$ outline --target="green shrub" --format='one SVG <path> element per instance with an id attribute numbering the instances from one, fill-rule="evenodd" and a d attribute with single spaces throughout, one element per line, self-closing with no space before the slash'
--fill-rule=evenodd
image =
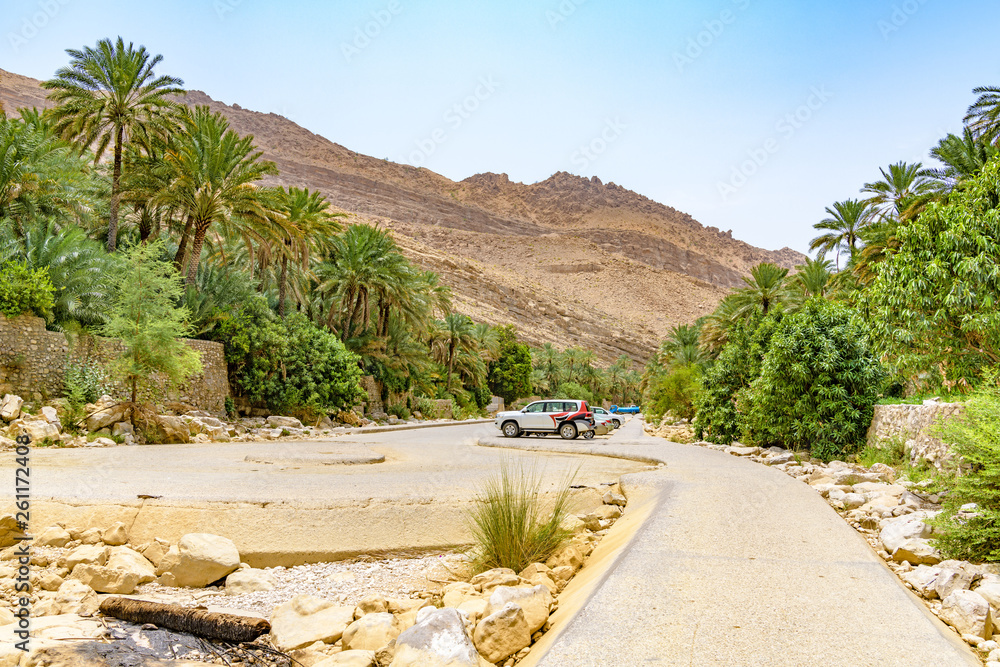
<path id="1" fill-rule="evenodd" d="M 8 262 L 0 266 L 0 310 L 5 316 L 13 318 L 23 314 L 34 314 L 51 322 L 55 289 L 45 268 L 30 269 L 26 264 L 19 262 Z"/>
<path id="2" fill-rule="evenodd" d="M 655 377 L 650 388 L 648 400 L 644 401 L 645 416 L 654 421 L 658 421 L 668 412 L 678 419 L 692 419 L 695 415 L 695 402 L 700 391 L 701 367 L 695 363 L 676 367 Z"/>
<path id="3" fill-rule="evenodd" d="M 475 540 L 474 562 L 481 570 L 502 567 L 519 572 L 533 562 L 543 562 L 571 536 L 559 526 L 566 515 L 571 482 L 575 474 L 568 477 L 554 498 L 551 510 L 543 511 L 544 500 L 540 496 L 541 478 L 533 469 L 524 467 L 523 463 L 514 464 L 510 459 L 502 459 L 497 474 L 486 481 L 468 515 L 471 530 Z"/>
<path id="4" fill-rule="evenodd" d="M 232 397 L 227 395 L 224 400 L 225 411 L 228 419 L 234 420 L 238 417 L 236 408 L 235 403 Z"/>
<path id="5" fill-rule="evenodd" d="M 961 462 L 962 471 L 944 502 L 944 511 L 935 520 L 937 527 L 942 533 L 936 544 L 948 558 L 975 561 L 1000 561 L 1000 391 L 996 384 L 996 377 L 988 378 L 983 387 L 966 404 L 962 416 L 940 427 L 940 437 L 952 445 L 952 450 Z M 975 503 L 979 508 L 972 514 L 959 515 L 960 507 L 968 503 Z"/>
<path id="6" fill-rule="evenodd" d="M 396 416 L 401 419 L 410 419 L 411 413 L 405 403 L 397 403 L 389 406 L 387 409 L 388 414 Z"/>
<path id="7" fill-rule="evenodd" d="M 869 349 L 866 331 L 852 319 L 851 311 L 844 306 L 821 299 L 812 299 L 797 313 L 785 317 L 774 333 L 763 361 L 760 376 L 752 382 L 748 392 L 743 435 L 744 441 L 758 445 L 777 445 L 793 448 L 807 448 L 818 458 L 829 460 L 857 452 L 863 444 L 873 416 L 874 406 L 886 374 L 879 361 Z"/>
<path id="8" fill-rule="evenodd" d="M 897 468 L 907 465 L 905 442 L 902 438 L 894 438 L 874 445 L 868 445 L 859 452 L 857 456 L 858 463 L 867 468 L 877 463 L 882 463 Z"/>
<path id="9" fill-rule="evenodd" d="M 83 403 L 94 403 L 109 391 L 109 385 L 107 371 L 102 367 L 95 363 L 85 361 L 81 363 L 68 363 L 65 370 L 64 389 L 64 395 L 68 398 L 72 395 L 78 396 Z"/>
<path id="10" fill-rule="evenodd" d="M 552 398 L 558 398 L 578 400 L 585 400 L 589 405 L 594 403 L 594 397 L 591 391 L 576 382 L 563 382 L 552 396 Z"/>
<path id="11" fill-rule="evenodd" d="M 420 396 L 412 399 L 412 408 L 414 412 L 420 412 L 424 419 L 438 418 L 438 411 L 437 406 L 434 400 L 426 397 Z"/>
<path id="12" fill-rule="evenodd" d="M 283 320 L 277 318 L 262 299 L 256 298 L 246 303 L 240 311 L 220 324 L 212 333 L 213 338 L 225 344 L 231 382 L 238 392 L 252 401 L 265 404 L 270 410 L 300 414 L 309 418 L 329 411 L 348 408 L 363 400 L 366 395 L 358 383 L 362 374 L 356 355 L 348 351 L 338 337 L 326 330 L 320 329 L 301 313 L 293 313 Z"/>
<path id="13" fill-rule="evenodd" d="M 760 374 L 762 362 L 775 329 L 783 317 L 782 311 L 773 311 L 767 317 L 755 313 L 747 323 L 737 323 L 728 334 L 728 340 L 717 360 L 704 374 L 701 383 L 701 390 L 695 397 L 696 416 L 694 425 L 697 436 L 718 444 L 729 444 L 740 437 L 744 426 L 744 416 L 741 411 L 745 402 L 745 395 L 750 385 Z"/>

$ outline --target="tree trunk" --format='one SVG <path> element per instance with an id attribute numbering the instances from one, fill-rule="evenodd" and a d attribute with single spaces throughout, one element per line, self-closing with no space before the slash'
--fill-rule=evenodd
<path id="1" fill-rule="evenodd" d="M 278 302 L 278 311 L 280 317 L 284 318 L 286 313 L 285 311 L 286 289 L 287 271 L 288 259 L 285 255 L 282 259 L 282 265 L 279 277 Z"/>
<path id="2" fill-rule="evenodd" d="M 137 624 L 144 624 L 148 623 L 180 632 L 188 633 L 201 637 L 235 643 L 250 642 L 271 631 L 269 622 L 260 618 L 212 612 L 173 604 L 167 604 L 137 600 L 116 596 L 107 598 L 101 602 L 99 610 L 102 614 Z"/>
<path id="3" fill-rule="evenodd" d="M 114 150 L 114 160 L 109 224 L 107 238 L 107 248 L 108 252 L 114 252 L 116 248 L 118 228 L 119 211 L 120 203 L 120 181 L 122 166 L 122 155 L 123 127 L 119 126 L 116 130 Z"/>
<path id="4" fill-rule="evenodd" d="M 140 223 L 139 227 L 140 237 L 140 242 L 145 245 L 152 232 L 152 215 L 146 206 L 142 206 L 140 209 Z"/>
<path id="5" fill-rule="evenodd" d="M 175 267 L 178 272 L 183 272 L 185 267 L 186 257 L 186 250 L 189 236 L 194 223 L 194 217 L 189 215 L 185 225 L 174 261 Z"/>
<path id="6" fill-rule="evenodd" d="M 455 347 L 453 343 L 449 343 L 449 351 L 448 364 L 446 386 L 446 391 L 451 392 L 451 382 L 452 374 L 455 352 Z"/>
<path id="7" fill-rule="evenodd" d="M 199 223 L 195 229 L 193 244 L 190 253 L 190 258 L 188 261 L 186 285 L 192 286 L 196 285 L 197 270 L 199 265 L 201 252 L 205 237 L 207 233 L 208 223 Z"/>

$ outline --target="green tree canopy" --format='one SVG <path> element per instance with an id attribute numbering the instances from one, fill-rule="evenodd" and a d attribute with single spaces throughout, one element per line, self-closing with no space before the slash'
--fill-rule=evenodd
<path id="1" fill-rule="evenodd" d="M 1000 226 L 1000 160 L 994 159 L 980 175 L 952 193 L 948 204 L 933 204 L 916 220 L 898 230 L 899 250 L 874 267 L 875 278 L 863 296 L 878 352 L 886 355 L 913 383 L 926 383 L 933 380 L 927 376 L 940 373 L 945 382 L 970 383 L 984 365 L 1000 363 Z"/>
<path id="2" fill-rule="evenodd" d="M 515 329 L 511 324 L 497 328 L 497 335 L 500 341 L 499 357 L 489 365 L 488 385 L 493 394 L 499 396 L 509 405 L 519 398 L 530 395 L 532 388 L 531 378 L 532 374 L 532 364 L 531 353 L 528 346 L 518 341 Z"/>

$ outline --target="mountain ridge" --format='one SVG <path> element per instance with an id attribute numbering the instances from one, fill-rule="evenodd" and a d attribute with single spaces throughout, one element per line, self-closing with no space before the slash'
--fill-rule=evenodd
<path id="1" fill-rule="evenodd" d="M 259 112 L 220 102 L 200 91 L 188 91 L 182 101 L 189 105 L 205 105 L 224 114 L 236 132 L 252 135 L 265 158 L 275 162 L 281 174 L 267 179 L 269 184 L 315 188 L 354 220 L 390 229 L 410 261 L 440 274 L 443 283 L 453 288 L 457 310 L 492 324 L 514 324 L 530 344 L 580 345 L 594 349 L 604 363 L 623 353 L 642 363 L 673 326 L 707 314 L 753 265 L 765 260 L 790 268 L 806 257 L 788 248 L 772 251 L 756 248 L 686 214 L 615 183 L 560 172 L 533 184 L 515 183 L 504 173 L 484 172 L 456 182 L 432 171 L 363 155 L 319 135 L 277 114 Z M 0 99 L 9 115 L 24 106 L 51 106 L 37 80 L 0 70 Z"/>

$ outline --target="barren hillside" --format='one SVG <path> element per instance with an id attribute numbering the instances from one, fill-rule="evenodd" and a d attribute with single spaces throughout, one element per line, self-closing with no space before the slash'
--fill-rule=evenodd
<path id="1" fill-rule="evenodd" d="M 721 297 L 756 263 L 767 260 L 790 268 L 806 258 L 789 248 L 768 252 L 732 238 L 731 233 L 703 226 L 688 215 L 612 183 L 560 173 L 536 184 L 514 183 L 504 174 L 477 174 L 458 183 L 436 173 L 355 153 L 276 114 L 265 114 L 217 102 L 200 91 L 190 91 L 184 101 L 189 104 L 206 104 L 226 115 L 237 132 L 253 134 L 258 145 L 282 172 L 273 182 L 319 189 L 341 210 L 354 214 L 356 220 L 391 228 L 407 255 L 420 266 L 437 271 L 455 292 L 457 308 L 482 321 L 514 324 L 532 343 L 553 342 L 558 346 L 581 345 L 594 349 L 604 362 L 624 353 L 642 362 L 672 326 L 710 312 Z M 23 106 L 47 106 L 39 81 L 0 70 L 0 100 L 9 114 Z"/>

